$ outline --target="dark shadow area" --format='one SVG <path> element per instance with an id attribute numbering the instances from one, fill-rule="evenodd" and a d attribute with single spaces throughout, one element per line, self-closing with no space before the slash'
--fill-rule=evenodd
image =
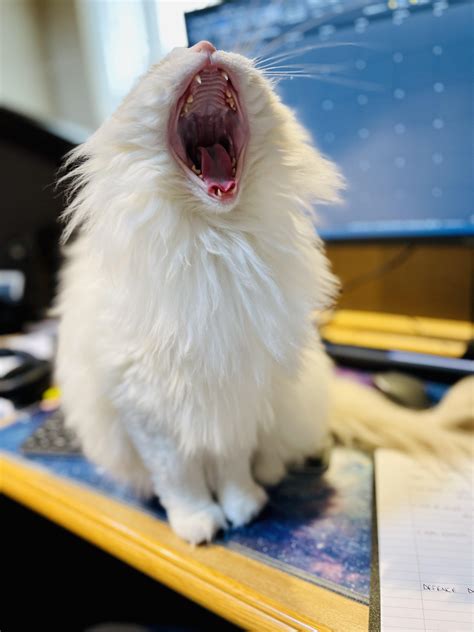
<path id="1" fill-rule="evenodd" d="M 218 630 L 224 632 L 239 629 L 69 532 L 3 496 L 0 501 L 1 529 L 1 542 L 0 555 L 4 595 L 0 613 L 0 627 L 3 632 L 25 632 L 29 630 L 47 630 L 51 632 L 83 632 L 88 628 L 102 623 L 116 622 L 106 630 L 121 630 L 118 621 L 143 626 L 143 632 L 177 632 Z"/>

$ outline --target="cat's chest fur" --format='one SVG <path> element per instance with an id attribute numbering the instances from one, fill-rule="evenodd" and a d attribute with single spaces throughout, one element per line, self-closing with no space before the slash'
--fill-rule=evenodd
<path id="1" fill-rule="evenodd" d="M 184 442 L 194 446 L 205 445 L 220 451 L 234 445 L 254 441 L 259 427 L 271 423 L 273 414 L 271 403 L 275 371 L 296 372 L 301 351 L 311 334 L 310 312 L 314 302 L 315 279 L 311 269 L 318 252 L 306 238 L 297 239 L 289 231 L 286 246 L 272 244 L 271 231 L 264 232 L 186 225 L 165 242 L 155 238 L 155 249 L 149 248 L 149 257 L 134 256 L 133 243 L 125 275 L 118 273 L 104 300 L 107 309 L 104 327 L 112 338 L 120 332 L 122 353 L 117 354 L 117 345 L 111 342 L 108 346 L 113 352 L 115 358 L 106 358 L 106 363 L 117 366 L 117 397 L 127 405 L 132 405 L 159 424 L 171 424 Z M 148 250 L 143 235 L 140 239 L 142 254 Z"/>

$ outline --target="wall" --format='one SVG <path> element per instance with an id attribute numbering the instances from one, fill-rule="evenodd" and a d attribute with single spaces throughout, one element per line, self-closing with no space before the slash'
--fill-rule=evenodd
<path id="1" fill-rule="evenodd" d="M 41 34 L 36 3 L 32 0 L 0 0 L 0 102 L 7 107 L 44 118 L 52 117 L 54 109 L 52 96 L 49 91 L 46 76 Z"/>
<path id="2" fill-rule="evenodd" d="M 97 126 L 94 119 L 89 84 L 86 77 L 76 11 L 76 4 L 71 0 L 37 0 L 37 10 L 42 38 L 44 53 L 45 71 L 53 105 L 53 114 L 55 119 L 76 124 L 85 128 L 93 129 Z"/>
<path id="3" fill-rule="evenodd" d="M 96 128 L 89 87 L 85 73 L 76 13 L 76 4 L 71 0 L 0 0 L 0 104 L 38 118 L 90 129 Z"/>

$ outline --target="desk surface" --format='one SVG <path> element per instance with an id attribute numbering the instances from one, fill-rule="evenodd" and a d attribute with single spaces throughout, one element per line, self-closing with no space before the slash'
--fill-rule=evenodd
<path id="1" fill-rule="evenodd" d="M 172 533 L 166 523 L 146 512 L 82 485 L 55 475 L 30 461 L 13 454 L 0 453 L 0 491 L 18 501 L 207 608 L 247 629 L 258 630 L 308 630 L 352 632 L 368 630 L 368 606 L 316 585 L 223 546 L 191 547 Z"/>
<path id="2" fill-rule="evenodd" d="M 54 476 L 15 457 L 3 453 L 0 457 L 0 491 L 52 520 L 136 568 L 220 615 L 248 629 L 263 630 L 278 630 L 361 631 L 368 629 L 368 607 L 220 546 L 191 547 L 175 536 L 166 524 L 145 513 L 86 488 Z"/>

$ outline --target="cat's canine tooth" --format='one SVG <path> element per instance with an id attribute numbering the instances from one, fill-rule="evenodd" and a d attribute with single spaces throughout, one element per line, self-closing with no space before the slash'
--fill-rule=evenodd
<path id="1" fill-rule="evenodd" d="M 221 75 L 223 76 L 226 81 L 230 80 L 229 79 L 229 78 L 226 72 L 225 71 L 221 71 Z"/>
<path id="2" fill-rule="evenodd" d="M 217 192 L 217 196 L 220 197 L 222 196 L 222 192 L 218 187 Z"/>
<path id="3" fill-rule="evenodd" d="M 193 163 L 191 168 L 194 173 L 198 175 L 202 174 L 201 173 L 201 172 Z"/>
<path id="4" fill-rule="evenodd" d="M 195 78 L 194 78 L 196 82 L 200 85 L 202 84 L 202 80 L 200 75 L 199 74 L 195 75 Z"/>
<path id="5" fill-rule="evenodd" d="M 230 90 L 226 90 L 226 92 L 225 93 L 228 98 L 231 98 L 232 96 L 232 92 L 231 94 Z"/>
<path id="6" fill-rule="evenodd" d="M 192 103 L 194 99 L 192 95 L 191 94 L 187 97 L 186 102 L 187 103 L 189 104 Z"/>

